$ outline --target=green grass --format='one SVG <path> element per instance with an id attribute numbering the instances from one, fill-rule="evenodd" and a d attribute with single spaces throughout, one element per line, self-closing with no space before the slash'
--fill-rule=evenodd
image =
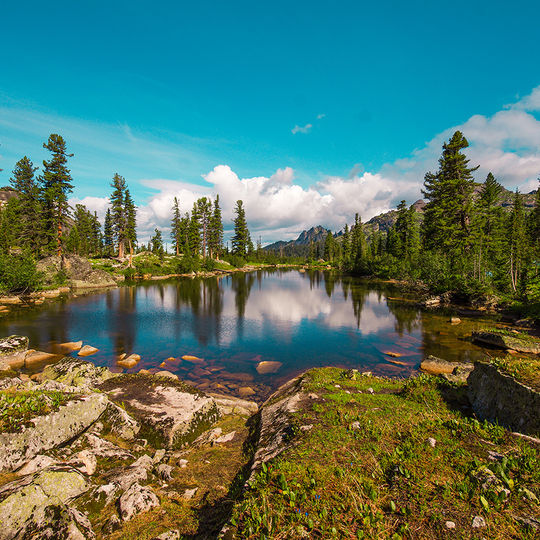
<path id="1" fill-rule="evenodd" d="M 531 355 L 529 356 L 523 355 L 507 355 L 506 357 L 496 358 L 490 362 L 501 370 L 512 376 L 517 380 L 533 388 L 538 391 L 540 391 L 540 357 Z"/>
<path id="2" fill-rule="evenodd" d="M 45 415 L 55 411 L 62 405 L 71 400 L 74 396 L 55 391 L 14 391 L 6 390 L 0 392 L 0 432 L 19 432 L 24 427 L 32 426 L 31 420 L 36 417 Z"/>
<path id="3" fill-rule="evenodd" d="M 513 516 L 537 516 L 540 509 L 536 497 L 540 496 L 540 463 L 537 449 L 521 439 L 516 439 L 499 426 L 469 418 L 458 410 L 465 401 L 464 388 L 426 376 L 403 382 L 360 376 L 357 381 L 344 379 L 339 369 L 325 368 L 309 372 L 307 390 L 319 396 L 302 411 L 295 414 L 295 443 L 257 475 L 243 501 L 234 508 L 232 522 L 235 538 L 440 538 L 449 535 L 445 522 L 452 521 L 457 527 L 450 533 L 456 538 L 533 538 L 533 534 L 522 527 Z M 475 515 L 483 516 L 487 524 L 486 529 L 473 529 L 471 525 Z M 489 460 L 489 451 L 500 453 L 500 461 Z M 299 427 L 312 424 L 312 428 L 304 433 Z M 435 448 L 428 445 L 428 437 L 436 440 Z M 374 394 L 365 392 L 370 386 Z"/>
<path id="4" fill-rule="evenodd" d="M 519 332 L 515 330 L 510 330 L 505 328 L 495 327 L 490 327 L 483 330 L 482 331 L 503 336 L 531 343 L 539 342 L 540 340 L 536 337 L 531 335 L 524 332 Z"/>

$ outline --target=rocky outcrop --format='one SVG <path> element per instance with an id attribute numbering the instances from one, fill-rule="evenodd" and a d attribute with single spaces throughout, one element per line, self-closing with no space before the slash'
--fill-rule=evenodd
<path id="1" fill-rule="evenodd" d="M 16 538 L 20 539 L 34 537 L 31 533 L 44 529 L 53 522 L 55 529 L 58 525 L 53 507 L 62 507 L 66 502 L 87 490 L 88 486 L 84 476 L 73 468 L 65 467 L 51 467 L 31 476 L 6 484 L 0 488 L 0 540 Z M 62 536 L 52 536 L 49 538 L 61 538 Z"/>
<path id="2" fill-rule="evenodd" d="M 57 363 L 46 367 L 43 371 L 41 375 L 42 380 L 51 380 L 59 382 L 69 386 L 83 387 L 93 387 L 117 375 L 111 372 L 106 367 L 99 367 L 90 362 L 68 357 L 66 357 Z"/>
<path id="3" fill-rule="evenodd" d="M 108 401 L 105 396 L 98 394 L 93 394 L 69 401 L 66 405 L 60 407 L 58 411 L 33 419 L 33 427 L 27 428 L 19 433 L 0 433 L 0 470 L 13 470 L 44 451 L 65 443 L 80 434 L 99 418 L 106 408 Z"/>
<path id="4" fill-rule="evenodd" d="M 540 341 L 530 337 L 521 335 L 518 333 L 513 335 L 509 333 L 483 331 L 472 333 L 472 341 L 481 344 L 486 344 L 493 347 L 504 349 L 509 349 L 524 353 L 536 354 L 540 354 Z"/>
<path id="5" fill-rule="evenodd" d="M 52 284 L 59 272 L 64 272 L 68 279 L 69 285 L 73 288 L 103 288 L 116 286 L 116 282 L 112 276 L 103 270 L 99 269 L 94 269 L 89 261 L 85 258 L 74 255 L 68 255 L 64 257 L 51 256 L 39 261 L 36 266 L 38 271 L 43 273 L 45 284 Z"/>
<path id="6" fill-rule="evenodd" d="M 156 377 L 134 374 L 120 376 L 105 382 L 100 388 L 108 394 L 111 400 L 124 404 L 130 414 L 138 420 L 141 426 L 140 435 L 154 443 L 156 447 L 180 448 L 197 438 L 202 432 L 206 430 L 219 418 L 220 414 L 216 403 L 214 399 L 179 381 L 163 377 Z"/>
<path id="7" fill-rule="evenodd" d="M 481 362 L 477 362 L 474 369 L 468 379 L 468 396 L 474 411 L 480 418 L 499 423 L 509 429 L 536 436 L 540 435 L 540 393 L 517 381 L 511 376 L 501 372 L 493 365 Z"/>
<path id="8" fill-rule="evenodd" d="M 262 406 L 260 412 L 260 421 L 258 442 L 252 465 L 251 479 L 263 464 L 280 454 L 290 443 L 294 434 L 294 426 L 292 415 L 300 410 L 303 401 L 310 401 L 309 397 L 303 390 L 303 376 L 299 376 L 281 386 Z"/>

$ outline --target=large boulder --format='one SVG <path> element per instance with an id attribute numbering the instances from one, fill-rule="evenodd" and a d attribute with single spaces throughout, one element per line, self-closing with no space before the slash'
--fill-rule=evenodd
<path id="1" fill-rule="evenodd" d="M 90 262 L 85 258 L 74 255 L 68 255 L 64 257 L 51 256 L 41 260 L 37 263 L 37 270 L 43 273 L 45 284 L 53 284 L 59 272 L 63 272 L 67 276 L 70 286 L 76 288 L 95 288 L 116 286 L 116 282 L 111 275 L 103 270 L 93 268 Z"/>
<path id="2" fill-rule="evenodd" d="M 79 435 L 101 416 L 108 404 L 106 396 L 96 393 L 91 395 L 75 398 L 62 406 L 57 411 L 44 416 L 37 417 L 32 420 L 33 426 L 16 433 L 0 433 L 0 470 L 11 470 L 16 469 L 35 456 L 47 450 L 51 449 L 68 441 Z"/>
<path id="3" fill-rule="evenodd" d="M 69 386 L 88 387 L 93 387 L 100 384 L 108 379 L 117 376 L 105 367 L 99 367 L 91 362 L 69 357 L 65 357 L 57 363 L 47 366 L 43 371 L 41 376 L 42 380 L 51 380 L 59 382 Z"/>
<path id="4" fill-rule="evenodd" d="M 28 337 L 15 335 L 13 335 L 0 339 L 0 371 L 9 369 L 10 368 L 18 368 L 24 365 L 26 355 L 27 355 L 29 341 Z"/>
<path id="5" fill-rule="evenodd" d="M 218 420 L 220 415 L 216 402 L 213 398 L 181 382 L 168 378 L 135 374 L 126 374 L 106 381 L 99 387 L 102 391 L 106 392 L 111 400 L 124 405 L 127 410 L 141 425 L 139 435 L 147 439 L 157 447 L 180 448 L 191 442 Z"/>
<path id="6" fill-rule="evenodd" d="M 47 508 L 63 505 L 68 501 L 86 491 L 88 487 L 84 476 L 73 468 L 64 466 L 65 467 L 52 467 L 2 486 L 0 490 L 0 540 L 6 540 L 14 538 L 26 538 L 37 537 L 29 531 L 35 532 L 50 523 L 54 518 L 54 512 L 50 512 Z M 56 538 L 67 538 L 62 536 L 56 536 Z"/>
<path id="7" fill-rule="evenodd" d="M 147 487 L 144 487 L 137 483 L 134 483 L 120 498 L 119 502 L 120 516 L 125 521 L 132 519 L 135 515 L 149 510 L 154 507 L 159 506 L 159 499 L 151 489 Z"/>
<path id="8" fill-rule="evenodd" d="M 540 436 L 540 393 L 516 380 L 509 375 L 498 370 L 496 366 L 483 362 L 477 362 L 467 382 L 469 400 L 475 413 L 479 418 L 499 423 L 509 429 L 536 436 Z"/>

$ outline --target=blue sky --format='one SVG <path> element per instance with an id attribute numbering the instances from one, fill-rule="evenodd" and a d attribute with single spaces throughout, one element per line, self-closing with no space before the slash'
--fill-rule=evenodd
<path id="1" fill-rule="evenodd" d="M 246 198 L 248 218 L 266 240 L 293 236 L 315 219 L 335 228 L 352 219 L 355 206 L 366 218 L 395 204 L 402 196 L 411 202 L 418 197 L 424 171 L 435 168 L 441 142 L 452 128 L 466 126 L 473 147 L 471 157 L 483 159 L 482 175 L 488 166 L 509 188 L 533 189 L 540 172 L 540 45 L 538 41 L 539 3 L 535 1 L 454 3 L 451 8 L 440 2 L 153 2 L 57 2 L 53 4 L 41 2 L 10 3 L 2 8 L 0 98 L 0 185 L 6 185 L 15 162 L 26 153 L 38 165 L 45 156 L 40 146 L 51 131 L 63 134 L 75 156 L 70 162 L 76 186 L 73 196 L 102 212 L 113 172 L 124 174 L 140 208 L 141 231 L 167 226 L 169 200 L 178 193 L 187 211 L 195 196 L 223 190 L 227 215 L 235 198 Z M 273 208 L 275 220 L 267 214 Z"/>

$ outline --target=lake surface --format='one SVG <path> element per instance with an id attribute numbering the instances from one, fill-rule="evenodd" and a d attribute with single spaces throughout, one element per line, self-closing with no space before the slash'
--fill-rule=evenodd
<path id="1" fill-rule="evenodd" d="M 101 350 L 88 359 L 117 371 L 116 356 L 122 353 L 139 353 L 143 359 L 132 371 L 143 369 L 167 369 L 205 389 L 237 393 L 239 387 L 250 386 L 262 398 L 287 379 L 311 367 L 331 365 L 357 369 L 379 375 L 405 377 L 417 370 L 422 359 L 430 354 L 454 361 L 469 361 L 483 357 L 487 351 L 466 341 L 472 330 L 485 325 L 486 321 L 462 318 L 460 325 L 449 325 L 448 314 L 421 311 L 414 306 L 414 297 L 407 297 L 391 286 L 338 275 L 330 272 L 300 272 L 296 270 L 264 270 L 250 273 L 235 273 L 219 277 L 145 282 L 100 293 L 59 300 L 35 307 L 15 308 L 0 321 L 1 335 L 19 334 L 29 336 L 31 348 L 48 351 L 57 343 L 81 340 Z M 282 364 L 275 373 L 261 375 L 255 370 L 260 361 L 276 361 Z M 198 364 L 179 360 L 182 355 L 193 355 L 205 360 Z M 400 358 L 391 358 L 385 352 L 398 353 Z M 163 363 L 170 356 L 178 360 Z M 395 359 L 406 364 L 396 366 Z"/>

